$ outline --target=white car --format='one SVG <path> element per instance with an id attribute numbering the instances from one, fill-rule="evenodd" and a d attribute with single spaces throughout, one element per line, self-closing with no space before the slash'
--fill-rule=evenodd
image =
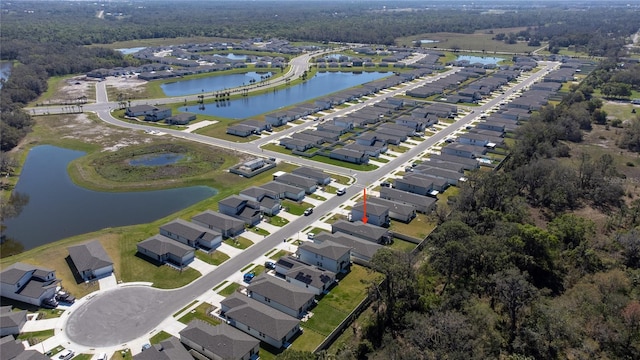
<path id="1" fill-rule="evenodd" d="M 58 359 L 68 360 L 72 358 L 75 354 L 76 353 L 72 350 L 70 349 L 66 349 L 60 353 L 58 357 Z"/>
<path id="2" fill-rule="evenodd" d="M 100 353 L 98 356 L 97 360 L 107 360 L 108 358 L 106 353 Z"/>

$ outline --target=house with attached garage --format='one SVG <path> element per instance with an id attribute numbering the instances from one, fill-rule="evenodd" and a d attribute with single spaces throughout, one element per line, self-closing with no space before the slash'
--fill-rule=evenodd
<path id="1" fill-rule="evenodd" d="M 325 293 L 336 281 L 336 273 L 312 265 L 292 256 L 287 256 L 279 259 L 276 263 L 276 267 L 275 271 L 278 276 L 284 277 L 287 282 L 299 287 L 310 290 L 317 295 Z"/>
<path id="2" fill-rule="evenodd" d="M 449 144 L 442 148 L 442 153 L 471 159 L 475 158 L 480 157 L 486 154 L 487 150 L 485 147 L 476 146 L 465 144 L 457 144 L 453 143 Z"/>
<path id="3" fill-rule="evenodd" d="M 341 245 L 350 248 L 350 253 L 351 261 L 362 264 L 368 263 L 376 252 L 384 246 L 379 244 L 343 233 L 336 233 L 332 234 L 326 231 L 322 231 L 315 235 L 313 239 L 314 243 L 320 243 L 329 242 Z"/>
<path id="4" fill-rule="evenodd" d="M 298 248 L 296 253 L 299 259 L 305 262 L 336 273 L 347 272 L 350 265 L 350 249 L 342 245 L 333 243 L 322 243 L 318 244 L 310 242 L 303 242 Z"/>
<path id="5" fill-rule="evenodd" d="M 0 306 L 0 337 L 11 335 L 17 335 L 21 332 L 23 327 L 27 320 L 27 310 L 13 311 L 11 305 L 7 306 Z"/>
<path id="6" fill-rule="evenodd" d="M 195 254 L 195 250 L 191 247 L 178 242 L 174 240 L 158 234 L 151 237 L 138 243 L 137 248 L 137 252 L 159 263 L 163 264 L 167 263 L 175 266 L 179 268 L 183 268 L 193 261 Z"/>
<path id="7" fill-rule="evenodd" d="M 183 346 L 180 340 L 172 336 L 170 338 L 152 346 L 133 356 L 133 360 L 177 360 L 192 359 L 192 357 L 188 350 Z"/>
<path id="8" fill-rule="evenodd" d="M 232 195 L 218 202 L 218 209 L 220 213 L 242 220 L 249 226 L 257 225 L 261 221 L 260 207 L 259 203 L 236 195 Z"/>
<path id="9" fill-rule="evenodd" d="M 201 249 L 207 252 L 211 252 L 221 244 L 222 240 L 222 234 L 219 232 L 179 218 L 161 226 L 158 233 L 184 244 L 197 249 Z"/>
<path id="10" fill-rule="evenodd" d="M 243 190 L 239 194 L 239 196 L 259 203 L 261 212 L 266 215 L 273 216 L 279 213 L 281 206 L 280 194 L 270 190 L 261 187 L 253 186 Z"/>
<path id="11" fill-rule="evenodd" d="M 284 137 L 279 140 L 279 145 L 284 147 L 289 150 L 293 150 L 297 151 L 304 152 L 314 147 L 314 143 L 308 140 L 298 139 L 293 138 L 289 137 Z"/>
<path id="12" fill-rule="evenodd" d="M 192 121 L 196 120 L 196 114 L 186 113 L 181 113 L 166 118 L 165 121 L 167 124 L 174 125 L 187 125 Z"/>
<path id="13" fill-rule="evenodd" d="M 247 289 L 247 293 L 249 297 L 275 309 L 285 313 L 296 318 L 302 318 L 315 303 L 315 293 L 305 288 L 300 287 L 287 282 L 274 276 L 263 273 L 253 279 Z"/>
<path id="14" fill-rule="evenodd" d="M 415 207 L 405 204 L 372 196 L 367 198 L 369 204 L 376 204 L 384 206 L 388 209 L 388 214 L 389 218 L 406 223 L 408 223 L 416 217 L 416 212 Z"/>
<path id="15" fill-rule="evenodd" d="M 55 270 L 47 269 L 24 263 L 19 262 L 11 265 L 4 269 L 0 274 L 0 296 L 40 307 L 41 306 L 51 306 L 56 304 L 55 300 L 56 288 L 60 282 L 56 277 Z"/>
<path id="16" fill-rule="evenodd" d="M 274 181 L 281 183 L 287 184 L 293 186 L 304 189 L 306 194 L 310 194 L 314 193 L 317 189 L 317 184 L 316 180 L 303 176 L 295 174 L 289 173 L 284 173 L 277 176 L 274 173 Z"/>
<path id="17" fill-rule="evenodd" d="M 15 340 L 13 336 L 5 336 L 0 339 L 0 354 L 3 360 L 50 360 L 51 358 L 35 350 L 26 350 L 25 346 L 21 340 Z"/>
<path id="18" fill-rule="evenodd" d="M 251 135 L 256 133 L 256 131 L 255 127 L 247 125 L 241 124 L 234 124 L 234 125 L 227 127 L 226 133 L 232 135 L 243 137 L 247 137 Z"/>
<path id="19" fill-rule="evenodd" d="M 380 198 L 414 206 L 417 212 L 427 214 L 431 212 L 435 209 L 436 201 L 435 197 L 424 196 L 392 188 L 382 187 L 380 190 Z"/>
<path id="20" fill-rule="evenodd" d="M 331 180 L 331 176 L 323 171 L 303 166 L 292 170 L 293 174 L 305 177 L 310 178 L 316 181 L 317 185 L 321 186 L 330 184 Z"/>
<path id="21" fill-rule="evenodd" d="M 207 210 L 191 218 L 192 222 L 199 225 L 217 232 L 221 233 L 223 238 L 229 238 L 237 236 L 245 231 L 245 223 L 241 220 L 233 217 L 209 210 Z"/>
<path id="22" fill-rule="evenodd" d="M 114 270 L 113 266 L 113 262 L 98 240 L 94 240 L 87 243 L 69 247 L 67 249 L 72 263 L 76 273 L 85 281 L 89 281 L 106 277 L 112 274 Z"/>
<path id="23" fill-rule="evenodd" d="M 258 357 L 260 346 L 260 340 L 224 323 L 214 326 L 201 320 L 196 319 L 191 321 L 184 329 L 179 332 L 180 340 L 184 345 L 208 359 L 223 360 L 250 360 Z M 181 359 L 192 359 L 191 355 L 186 354 L 190 356 Z"/>
<path id="24" fill-rule="evenodd" d="M 221 301 L 221 315 L 226 319 L 228 324 L 278 349 L 288 346 L 290 340 L 301 331 L 299 324 L 300 320 L 246 296 L 236 291 L 235 293 Z"/>
<path id="25" fill-rule="evenodd" d="M 333 159 L 344 161 L 356 164 L 365 164 L 369 162 L 369 155 L 361 151 L 354 150 L 345 148 L 339 148 L 331 151 L 329 155 L 330 158 Z"/>
<path id="26" fill-rule="evenodd" d="M 389 226 L 390 222 L 389 210 L 386 206 L 369 202 L 365 206 L 364 202 L 360 201 L 354 205 L 351 211 L 350 216 L 351 214 L 350 221 L 362 221 L 365 214 L 365 208 L 366 210 L 366 216 L 368 220 L 367 223 L 378 226 Z"/>
<path id="27" fill-rule="evenodd" d="M 464 170 L 474 170 L 480 168 L 480 163 L 475 159 L 469 158 L 465 158 L 457 156 L 445 154 L 431 154 L 428 161 L 447 162 L 454 163 L 462 165 Z M 430 164 L 429 162 L 425 162 L 426 164 Z"/>
<path id="28" fill-rule="evenodd" d="M 390 244 L 392 239 L 392 235 L 390 231 L 384 228 L 373 225 L 360 222 L 350 222 L 342 220 L 339 220 L 332 224 L 332 233 L 343 233 L 358 237 L 359 238 L 381 244 Z"/>
<path id="29" fill-rule="evenodd" d="M 394 189 L 396 189 L 416 194 L 425 196 L 430 195 L 433 191 L 433 180 L 429 178 L 414 176 L 410 173 L 403 176 L 403 178 L 397 178 L 393 180 Z"/>
<path id="30" fill-rule="evenodd" d="M 299 202 L 303 200 L 306 194 L 305 189 L 295 186 L 275 181 L 271 181 L 267 183 L 260 186 L 260 187 L 271 191 L 277 193 L 282 200 L 284 198 Z"/>

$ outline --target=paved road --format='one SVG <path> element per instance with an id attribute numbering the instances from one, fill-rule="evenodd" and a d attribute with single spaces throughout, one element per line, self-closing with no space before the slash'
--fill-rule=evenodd
<path id="1" fill-rule="evenodd" d="M 84 302 L 69 315 L 63 327 L 69 340 L 76 344 L 94 348 L 115 346 L 148 334 L 164 320 L 188 304 L 195 298 L 203 294 L 273 248 L 287 238 L 293 238 L 313 221 L 332 211 L 347 199 L 355 195 L 365 187 L 375 182 L 393 170 L 418 157 L 430 147 L 438 143 L 455 131 L 465 126 L 478 117 L 483 112 L 498 104 L 508 96 L 528 86 L 546 74 L 548 70 L 554 68 L 558 63 L 543 63 L 546 68 L 537 72 L 502 95 L 478 107 L 474 107 L 474 112 L 468 114 L 451 125 L 426 139 L 399 157 L 370 172 L 352 171 L 336 166 L 258 149 L 260 145 L 314 124 L 310 122 L 250 143 L 233 143 L 200 135 L 170 130 L 163 130 L 170 135 L 215 146 L 222 146 L 262 156 L 274 156 L 284 160 L 353 176 L 356 180 L 354 184 L 348 188 L 345 196 L 331 198 L 319 205 L 311 216 L 299 218 L 225 262 L 213 271 L 181 289 L 173 290 L 163 290 L 140 286 L 120 287 L 101 294 Z M 124 122 L 112 117 L 106 102 L 98 102 L 94 110 L 103 121 L 119 126 L 141 130 L 157 129 L 158 128 Z M 382 98 L 396 95 L 429 81 L 433 81 L 435 77 L 392 90 L 355 107 L 365 106 Z M 335 112 L 331 116 L 336 116 L 355 109 L 353 107 Z M 458 70 L 453 69 L 437 76 L 447 76 Z M 98 93 L 104 91 L 98 86 Z M 105 99 L 98 95 L 98 99 Z M 307 68 L 303 66 L 297 69 Z"/>

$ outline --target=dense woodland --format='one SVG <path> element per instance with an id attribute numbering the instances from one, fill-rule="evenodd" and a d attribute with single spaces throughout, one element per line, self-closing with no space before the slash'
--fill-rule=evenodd
<path id="1" fill-rule="evenodd" d="M 20 108 L 46 90 L 47 77 L 87 71 L 93 68 L 129 65 L 133 60 L 113 51 L 84 45 L 134 39 L 201 35 L 233 38 L 276 37 L 302 41 L 339 41 L 392 44 L 397 37 L 436 31 L 469 32 L 480 29 L 526 26 L 530 29 L 515 36 L 530 41 L 549 41 L 550 47 L 579 46 L 592 55 L 609 57 L 557 106 L 548 106 L 519 128 L 510 158 L 499 172 L 479 172 L 471 175 L 449 207 L 437 210 L 439 224 L 424 252 L 415 257 L 390 250 L 380 251 L 372 261 L 376 270 L 386 275 L 387 282 L 371 285 L 372 311 L 352 326 L 355 342 L 347 343 L 330 356 L 340 359 L 597 359 L 640 359 L 640 230 L 640 201 L 625 192 L 613 159 L 606 154 L 596 158 L 570 150 L 596 124 L 608 123 L 601 100 L 593 96 L 597 88 L 606 96 L 625 98 L 629 90 L 639 90 L 639 68 L 618 66 L 624 37 L 638 30 L 639 13 L 619 8 L 570 10 L 563 7 L 526 9 L 481 15 L 485 9 L 465 10 L 381 11 L 380 6 L 364 3 L 305 2 L 303 6 L 277 6 L 270 2 L 239 3 L 199 2 L 197 12 L 189 2 L 145 3 L 141 9 L 128 3 L 107 3 L 105 10 L 122 15 L 96 19 L 96 5 L 81 3 L 38 3 L 21 2 L 2 7 L 2 59 L 20 62 L 2 89 L 2 151 L 11 150 L 28 131 L 33 121 Z M 619 146 L 640 152 L 640 118 L 625 128 L 627 138 Z M 285 351 L 278 359 L 314 359 L 329 355 Z M 602 224 L 577 214 L 588 208 L 607 218 Z M 23 13 L 29 7 L 39 11 Z"/>

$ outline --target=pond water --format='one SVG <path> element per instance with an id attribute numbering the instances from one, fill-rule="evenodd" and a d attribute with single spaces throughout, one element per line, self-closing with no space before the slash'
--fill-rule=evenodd
<path id="1" fill-rule="evenodd" d="M 10 62 L 0 62 L 0 79 L 6 80 L 9 78 L 12 68 L 12 63 Z M 2 83 L 0 81 L 0 88 L 2 87 Z"/>
<path id="2" fill-rule="evenodd" d="M 160 85 L 166 96 L 179 96 L 197 94 L 204 92 L 212 92 L 241 86 L 244 84 L 249 85 L 251 80 L 255 80 L 256 83 L 262 81 L 261 77 L 274 76 L 272 72 L 246 72 L 248 73 L 213 76 L 188 80 L 181 80 Z"/>
<path id="3" fill-rule="evenodd" d="M 184 155 L 180 154 L 172 153 L 165 154 L 156 154 L 141 156 L 131 160 L 129 162 L 130 165 L 139 166 L 137 165 L 150 166 L 160 166 L 167 165 L 175 163 L 184 158 Z"/>
<path id="4" fill-rule="evenodd" d="M 71 161 L 84 155 L 82 151 L 75 151 L 47 145 L 34 147 L 29 153 L 15 191 L 29 196 L 29 201 L 18 217 L 9 219 L 5 222 L 6 228 L 4 235 L 23 244 L 25 250 L 65 238 L 106 228 L 151 222 L 183 209 L 216 194 L 216 189 L 203 186 L 155 191 L 111 193 L 88 190 L 73 184 L 67 172 L 67 166 Z"/>
<path id="5" fill-rule="evenodd" d="M 205 104 L 204 110 L 193 106 L 179 108 L 179 111 L 190 112 L 235 119 L 243 119 L 279 109 L 279 108 L 307 101 L 385 77 L 394 74 L 390 72 L 362 72 L 358 73 L 346 72 L 320 72 L 306 82 L 284 89 L 246 98 L 222 102 Z"/>
<path id="6" fill-rule="evenodd" d="M 127 55 L 135 53 L 142 50 L 146 49 L 146 47 L 135 47 L 133 48 L 126 48 L 116 49 L 116 51 L 120 51 L 123 55 Z"/>
<path id="7" fill-rule="evenodd" d="M 218 56 L 225 57 L 231 60 L 246 60 L 247 58 L 247 56 L 245 55 L 229 53 L 230 54 L 215 54 Z"/>
<path id="8" fill-rule="evenodd" d="M 474 63 L 480 63 L 485 65 L 492 64 L 498 64 L 498 62 L 506 60 L 503 58 L 495 57 L 481 56 L 459 55 L 456 59 L 456 61 L 459 61 L 466 60 L 473 64 Z"/>
<path id="9" fill-rule="evenodd" d="M 438 40 L 424 39 L 423 39 L 419 41 L 421 42 L 419 43 L 425 44 L 436 43 L 440 42 Z"/>

